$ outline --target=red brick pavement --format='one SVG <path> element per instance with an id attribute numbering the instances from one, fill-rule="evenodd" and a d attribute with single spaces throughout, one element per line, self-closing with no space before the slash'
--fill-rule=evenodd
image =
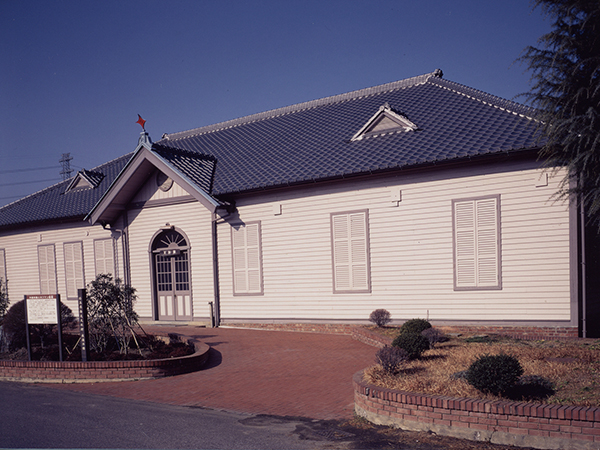
<path id="1" fill-rule="evenodd" d="M 160 326 L 162 327 L 145 327 L 146 331 L 156 334 L 176 333 L 203 341 L 211 346 L 211 354 L 205 368 L 199 372 L 153 380 L 52 385 L 56 388 L 178 405 L 195 406 L 251 413 L 309 417 L 317 419 L 339 419 L 352 417 L 353 401 L 352 377 L 354 373 L 374 363 L 375 348 L 354 340 L 349 336 L 341 335 L 240 329 Z"/>

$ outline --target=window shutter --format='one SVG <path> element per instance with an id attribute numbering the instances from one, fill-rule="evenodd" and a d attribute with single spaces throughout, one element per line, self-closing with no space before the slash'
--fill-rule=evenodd
<path id="1" fill-rule="evenodd" d="M 66 281 L 67 298 L 77 298 L 77 290 L 84 287 L 84 283 L 82 242 L 77 242 L 75 243 L 68 243 L 64 244 L 65 271 Z"/>
<path id="2" fill-rule="evenodd" d="M 116 277 L 114 266 L 114 254 L 113 239 L 102 239 L 94 242 L 95 260 L 95 274 L 110 274 Z"/>
<path id="3" fill-rule="evenodd" d="M 260 223 L 252 223 L 236 228 L 232 228 L 233 268 L 234 292 L 238 294 L 257 294 L 262 293 L 262 278 L 261 255 L 260 228 Z"/>
<path id="4" fill-rule="evenodd" d="M 500 286 L 499 247 L 499 236 L 498 196 L 488 198 L 454 202 L 455 261 L 455 276 L 457 288 L 495 288 Z"/>
<path id="5" fill-rule="evenodd" d="M 6 281 L 7 277 L 6 270 L 5 251 L 4 249 L 0 249 L 0 278 L 2 282 L 2 289 L 6 289 Z"/>
<path id="6" fill-rule="evenodd" d="M 334 291 L 370 291 L 369 263 L 367 239 L 367 211 L 353 213 L 337 214 L 332 215 L 333 262 L 334 268 Z"/>
<path id="7" fill-rule="evenodd" d="M 38 249 L 39 275 L 40 277 L 40 294 L 57 294 L 56 279 L 55 254 L 53 245 L 39 246 Z"/>

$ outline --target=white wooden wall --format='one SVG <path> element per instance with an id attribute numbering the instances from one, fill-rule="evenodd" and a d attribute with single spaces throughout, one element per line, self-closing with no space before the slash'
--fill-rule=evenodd
<path id="1" fill-rule="evenodd" d="M 221 224 L 218 229 L 221 291 L 221 316 L 223 320 L 304 320 L 327 319 L 366 320 L 372 310 L 379 308 L 389 309 L 394 319 L 429 318 L 434 320 L 557 321 L 571 320 L 569 214 L 568 205 L 551 200 L 561 176 L 551 179 L 548 186 L 536 187 L 540 172 L 533 163 L 521 163 L 494 167 L 497 172 L 490 172 L 490 168 L 471 168 L 417 175 L 406 175 L 369 181 L 349 181 L 324 187 L 298 190 L 292 193 L 265 195 L 238 200 L 240 221 L 261 221 L 264 283 L 264 295 L 234 296 L 232 292 L 230 224 Z M 501 198 L 501 247 L 502 289 L 495 291 L 454 291 L 453 260 L 452 200 L 498 194 Z M 330 213 L 369 209 L 372 293 L 333 294 L 330 228 Z M 391 194 L 400 189 L 402 201 L 392 203 Z"/>
<path id="2" fill-rule="evenodd" d="M 138 298 L 136 309 L 141 318 L 152 318 L 153 314 L 152 293 L 153 285 L 149 247 L 155 233 L 168 223 L 185 233 L 189 239 L 190 257 L 191 283 L 194 319 L 209 317 L 209 302 L 214 301 L 211 228 L 212 214 L 198 202 L 185 203 L 131 210 L 128 213 L 128 230 L 130 257 L 131 284 L 137 291 Z M 163 199 L 165 194 L 156 188 L 153 176 L 140 191 L 136 197 L 136 201 Z M 172 198 L 189 194 L 175 183 L 166 194 L 175 193 Z"/>
<path id="3" fill-rule="evenodd" d="M 79 221 L 74 223 L 58 225 L 39 226 L 16 230 L 0 234 L 0 248 L 5 249 L 9 296 L 11 303 L 22 300 L 25 295 L 40 294 L 37 250 L 39 245 L 55 245 L 55 252 L 58 293 L 65 304 L 71 308 L 74 314 L 78 314 L 77 300 L 67 300 L 64 254 L 63 246 L 64 242 L 75 242 L 79 241 L 83 243 L 84 272 L 86 284 L 95 279 L 94 240 L 113 237 L 117 239 L 114 247 L 116 254 L 117 264 L 116 268 L 118 277 L 123 277 L 122 246 L 119 234 L 103 229 L 100 225 L 92 226 L 85 222 Z"/>

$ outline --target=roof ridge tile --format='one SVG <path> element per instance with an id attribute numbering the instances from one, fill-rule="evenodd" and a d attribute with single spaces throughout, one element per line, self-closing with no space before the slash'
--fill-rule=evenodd
<path id="1" fill-rule="evenodd" d="M 372 95 L 379 94 L 417 85 L 426 83 L 431 78 L 436 78 L 439 76 L 437 71 L 434 72 L 400 80 L 384 84 L 352 91 L 296 104 L 262 112 L 214 124 L 185 131 L 168 134 L 164 134 L 162 138 L 158 143 L 188 138 L 241 125 L 281 116 L 287 114 L 303 111 L 320 106 L 336 103 L 364 98 Z"/>

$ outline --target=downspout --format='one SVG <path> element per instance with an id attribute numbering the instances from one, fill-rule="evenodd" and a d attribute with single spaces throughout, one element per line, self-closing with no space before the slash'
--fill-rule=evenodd
<path id="1" fill-rule="evenodd" d="M 218 253 L 218 248 L 217 227 L 219 219 L 217 212 L 218 209 L 226 209 L 227 213 L 226 215 L 220 217 L 220 219 L 225 219 L 231 215 L 231 205 L 221 205 L 216 207 L 213 213 L 212 228 L 213 265 L 214 300 L 214 326 L 217 327 L 220 325 L 220 289 L 219 276 Z"/>
<path id="2" fill-rule="evenodd" d="M 582 310 L 582 338 L 587 338 L 587 305 L 586 282 L 586 260 L 585 237 L 585 217 L 583 201 L 580 199 L 580 258 L 581 288 Z"/>

